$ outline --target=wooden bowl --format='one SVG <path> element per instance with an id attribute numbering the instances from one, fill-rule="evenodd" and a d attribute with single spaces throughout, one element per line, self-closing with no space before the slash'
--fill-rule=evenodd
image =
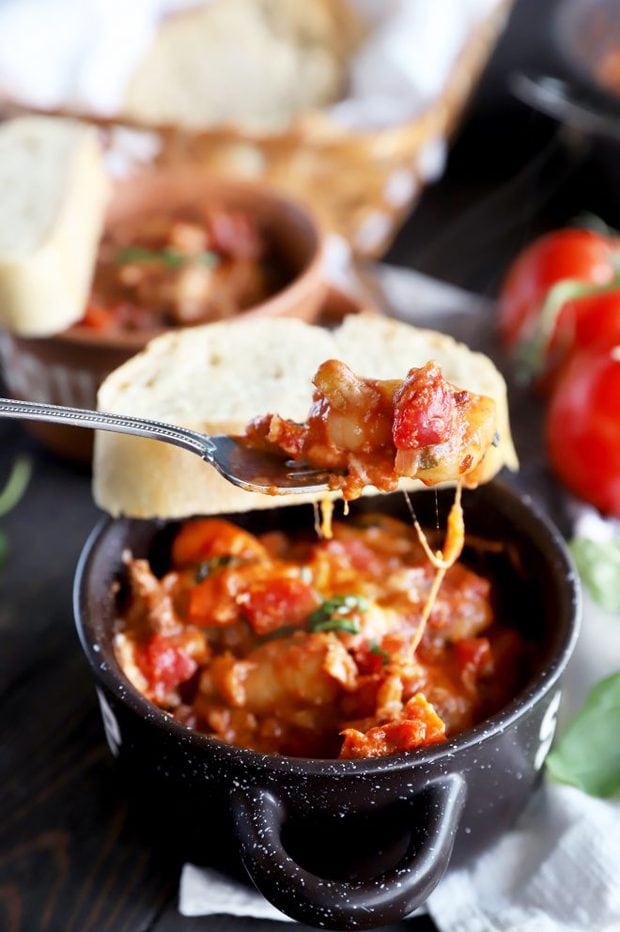
<path id="1" fill-rule="evenodd" d="M 213 180 L 202 170 L 149 170 L 117 182 L 108 211 L 107 228 L 153 209 L 179 208 L 197 201 L 213 201 L 225 208 L 243 209 L 257 219 L 292 272 L 289 283 L 265 300 L 239 313 L 238 319 L 286 315 L 312 322 L 323 312 L 328 288 L 323 269 L 325 236 L 311 213 L 288 197 L 277 194 L 264 185 L 238 181 Z M 8 393 L 14 398 L 95 409 L 98 387 L 108 374 L 142 349 L 161 329 L 140 332 L 98 331 L 79 324 L 50 338 L 25 338 L 0 331 L 0 360 Z M 29 427 L 48 448 L 65 458 L 89 461 L 92 453 L 92 433 L 79 429 L 30 423 Z"/>

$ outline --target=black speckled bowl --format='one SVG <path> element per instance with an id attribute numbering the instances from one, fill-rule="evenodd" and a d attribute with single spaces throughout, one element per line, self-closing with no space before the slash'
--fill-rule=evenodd
<path id="1" fill-rule="evenodd" d="M 121 674 L 112 650 L 112 623 L 115 609 L 112 583 L 122 571 L 121 554 L 128 547 L 163 567 L 171 535 L 171 525 L 125 520 L 105 522 L 95 530 L 84 550 L 75 579 L 75 613 L 82 645 L 95 675 L 108 743 L 127 773 L 157 800 L 157 819 L 166 812 L 187 842 L 187 856 L 196 858 L 195 839 L 210 863 L 222 861 L 225 851 L 237 851 L 254 883 L 274 905 L 295 919 L 320 927 L 339 929 L 369 928 L 398 920 L 425 900 L 450 864 L 459 864 L 498 838 L 510 826 L 537 784 L 554 732 L 561 677 L 576 640 L 579 609 L 578 583 L 560 536 L 528 499 L 496 481 L 463 496 L 468 533 L 509 544 L 502 555 L 488 556 L 502 615 L 511 617 L 538 646 L 536 667 L 520 694 L 499 714 L 444 744 L 387 758 L 345 761 L 287 758 L 233 747 L 186 729 L 142 698 Z M 232 517 L 254 530 L 308 524 L 313 518 L 308 505 Z M 407 516 L 402 496 L 394 495 L 356 502 L 354 508 Z M 413 498 L 421 520 L 435 523 L 435 495 L 424 491 Z M 446 515 L 453 493 L 439 492 L 439 516 Z"/>

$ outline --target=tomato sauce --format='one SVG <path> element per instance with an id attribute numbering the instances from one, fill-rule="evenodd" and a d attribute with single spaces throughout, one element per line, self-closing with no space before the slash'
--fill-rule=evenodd
<path id="1" fill-rule="evenodd" d="M 306 422 L 299 424 L 268 413 L 248 424 L 246 434 L 249 445 L 279 453 L 330 472 L 330 487 L 342 490 L 346 500 L 360 497 L 365 486 L 374 486 L 382 491 L 394 491 L 401 477 L 417 478 L 428 485 L 461 479 L 469 486 L 477 485 L 477 471 L 488 449 L 496 440 L 496 407 L 492 399 L 459 389 L 445 379 L 439 366 L 433 362 L 411 369 L 404 380 L 377 380 L 359 377 L 343 362 L 331 359 L 323 363 L 315 374 L 313 402 Z"/>
<path id="2" fill-rule="evenodd" d="M 145 331 L 204 323 L 228 318 L 268 298 L 285 285 L 290 278 L 282 257 L 278 257 L 274 246 L 252 216 L 242 211 L 196 205 L 173 213 L 153 213 L 119 224 L 105 234 L 100 245 L 91 296 L 82 324 L 96 330 Z"/>
<path id="3" fill-rule="evenodd" d="M 527 674 L 529 646 L 520 634 L 496 615 L 492 581 L 459 562 L 448 568 L 426 624 L 422 617 L 436 573 L 410 525 L 376 513 L 348 523 L 334 522 L 330 541 L 303 533 L 271 532 L 256 536 L 223 519 L 198 519 L 183 523 L 173 542 L 168 572 L 158 578 L 146 560 L 127 558 L 127 590 L 115 629 L 115 654 L 126 676 L 144 696 L 187 726 L 232 744 L 269 753 L 325 758 L 356 758 L 383 756 L 441 742 L 495 713 L 515 695 Z"/>

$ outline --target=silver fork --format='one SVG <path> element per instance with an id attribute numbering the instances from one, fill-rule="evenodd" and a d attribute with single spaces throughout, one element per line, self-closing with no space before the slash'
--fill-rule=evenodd
<path id="1" fill-rule="evenodd" d="M 228 481 L 248 491 L 271 494 L 317 493 L 327 490 L 327 472 L 313 469 L 304 464 L 280 459 L 276 456 L 249 448 L 237 437 L 223 435 L 209 436 L 190 429 L 139 417 L 10 399 L 0 398 L 0 418 L 38 421 L 114 432 L 162 441 L 192 452 L 211 465 Z"/>

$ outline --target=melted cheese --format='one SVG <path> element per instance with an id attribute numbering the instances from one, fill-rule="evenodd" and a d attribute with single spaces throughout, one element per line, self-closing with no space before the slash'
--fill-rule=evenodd
<path id="1" fill-rule="evenodd" d="M 334 509 L 334 503 L 329 497 L 325 497 L 319 503 L 313 502 L 314 518 L 314 527 L 318 537 L 329 540 L 333 538 L 332 521 Z"/>
<path id="2" fill-rule="evenodd" d="M 462 552 L 465 541 L 465 532 L 464 517 L 461 502 L 462 484 L 460 480 L 456 485 L 455 498 L 448 517 L 446 537 L 443 550 L 432 551 L 425 534 L 412 510 L 413 521 L 420 543 L 427 557 L 436 570 L 434 579 L 422 612 L 420 623 L 410 646 L 410 655 L 413 656 L 423 637 L 426 625 L 434 607 L 441 586 L 447 571 L 458 559 Z M 408 504 L 411 510 L 411 505 L 407 497 Z"/>
<path id="3" fill-rule="evenodd" d="M 320 533 L 323 538 L 329 540 L 333 538 L 332 520 L 334 509 L 334 502 L 329 498 L 325 498 L 321 500 L 320 507 L 321 518 L 320 529 Z"/>

